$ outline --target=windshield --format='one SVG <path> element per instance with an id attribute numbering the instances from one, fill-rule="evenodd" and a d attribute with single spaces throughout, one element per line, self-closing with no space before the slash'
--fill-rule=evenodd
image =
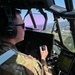
<path id="1" fill-rule="evenodd" d="M 33 17 L 35 21 L 35 24 L 36 24 L 36 29 L 38 29 L 41 30 L 43 32 L 52 34 L 51 33 L 54 34 L 56 40 L 57 39 L 58 41 L 60 41 L 59 36 L 58 36 L 58 33 L 56 32 L 57 29 L 56 27 L 56 25 L 54 21 L 54 17 L 53 17 L 53 14 L 51 12 L 48 12 L 48 11 L 44 10 L 47 13 L 48 19 L 46 24 L 46 27 L 45 30 L 42 30 L 44 26 L 45 20 L 44 16 L 42 14 L 38 12 L 38 10 L 35 9 L 32 9 Z M 59 27 L 60 27 L 61 35 L 62 36 L 62 40 L 63 40 L 64 44 L 69 50 L 74 51 L 74 44 L 73 44 L 73 39 L 70 30 L 69 22 L 65 19 L 59 18 L 58 21 L 59 22 Z M 35 28 L 31 18 L 29 14 L 22 18 L 24 19 L 24 22 L 25 22 L 25 27 L 29 27 L 29 28 Z M 22 10 L 22 14 L 21 15 L 24 16 L 24 14 L 27 12 L 26 10 L 25 11 Z M 54 48 L 55 50 L 58 50 L 58 48 L 55 45 Z M 26 12 L 24 13 L 24 12 Z M 60 48 L 59 48 L 60 49 Z"/>

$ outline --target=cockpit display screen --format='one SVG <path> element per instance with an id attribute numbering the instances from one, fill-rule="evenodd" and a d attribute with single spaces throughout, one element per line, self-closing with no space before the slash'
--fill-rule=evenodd
<path id="1" fill-rule="evenodd" d="M 26 29 L 25 34 L 24 41 L 22 42 L 23 46 L 21 48 L 22 51 L 27 54 L 31 55 L 37 59 L 40 60 L 40 52 L 39 47 L 45 45 L 47 45 L 49 54 L 48 55 L 50 58 L 50 54 L 52 50 L 53 46 L 54 35 L 52 34 L 44 33 L 39 31 L 27 30 Z M 21 46 L 21 43 L 20 44 Z M 23 49 L 22 50 L 22 48 L 23 48 Z"/>
<path id="2" fill-rule="evenodd" d="M 74 57 L 75 57 L 73 53 L 68 51 L 64 51 L 64 49 L 61 53 L 57 62 L 57 65 L 58 69 L 62 71 L 63 73 L 68 74 L 70 71 L 72 67 L 74 61 Z"/>

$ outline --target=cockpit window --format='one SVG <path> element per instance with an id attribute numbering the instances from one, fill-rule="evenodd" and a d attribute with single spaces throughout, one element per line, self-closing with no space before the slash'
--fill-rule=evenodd
<path id="1" fill-rule="evenodd" d="M 45 17 L 44 19 L 43 15 L 37 13 L 33 13 L 32 15 L 34 19 L 36 26 L 37 29 L 42 29 L 45 21 Z M 25 25 L 26 27 L 35 28 L 30 15 L 29 13 L 25 18 L 24 23 L 25 21 Z"/>
<path id="2" fill-rule="evenodd" d="M 55 0 L 55 4 L 61 6 L 65 7 L 65 5 L 64 0 L 62 0 L 62 3 L 61 0 L 59 1 L 60 0 Z"/>
<path id="3" fill-rule="evenodd" d="M 57 31 L 58 30 L 56 26 L 56 24 L 54 20 L 54 17 L 52 13 L 45 10 L 44 10 L 47 13 L 47 17 L 49 18 L 47 19 L 47 24 L 46 24 L 46 27 L 45 30 L 42 30 L 44 26 L 45 19 L 44 16 L 40 12 L 38 12 L 38 10 L 35 9 L 32 9 L 32 14 L 35 21 L 36 27 L 34 27 L 34 24 L 30 16 L 30 14 L 27 15 L 26 17 L 23 17 L 25 24 L 25 26 L 30 28 L 36 28 L 36 29 L 42 30 L 42 32 L 49 33 L 51 34 L 51 33 L 55 35 L 55 38 L 56 40 L 60 41 L 60 39 L 58 34 Z M 67 47 L 69 50 L 74 51 L 74 43 L 73 43 L 73 39 L 71 34 L 71 31 L 70 31 L 70 25 L 69 25 L 69 22 L 67 21 L 67 19 L 60 18 L 58 19 L 59 27 L 60 27 L 61 35 L 62 36 L 62 39 L 65 46 Z M 22 10 L 22 12 L 23 12 L 22 15 L 23 15 L 23 13 L 25 14 L 25 13 L 27 13 L 27 11 L 24 11 Z M 58 48 L 56 46 L 54 46 L 54 49 L 58 50 Z M 24 12 L 26 12 L 24 13 Z M 59 2 L 59 1 L 58 1 Z M 60 49 L 60 48 L 59 48 Z"/>
<path id="4" fill-rule="evenodd" d="M 23 13 L 25 12 L 27 14 L 22 18 L 24 19 L 25 27 L 33 28 L 34 29 L 35 28 L 41 30 L 42 30 L 44 26 L 45 20 L 44 16 L 38 11 L 40 10 L 32 9 L 28 15 L 27 12 L 27 11 L 23 11 L 22 9 L 22 14 L 20 15 L 25 15 Z"/>
<path id="5" fill-rule="evenodd" d="M 63 41 L 67 48 L 68 48 L 72 51 L 74 51 L 74 46 L 73 39 L 71 34 L 69 22 L 66 20 L 67 21 L 63 21 L 58 24 L 60 24 L 60 28 L 62 36 Z"/>

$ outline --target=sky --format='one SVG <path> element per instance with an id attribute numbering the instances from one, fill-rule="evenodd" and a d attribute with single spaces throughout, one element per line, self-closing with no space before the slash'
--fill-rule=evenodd
<path id="1" fill-rule="evenodd" d="M 54 19 L 52 13 L 47 11 L 47 10 L 44 11 L 47 13 L 48 19 L 47 23 L 53 23 L 54 21 Z M 65 5 L 64 0 L 55 0 L 55 4 L 60 6 L 65 7 Z M 21 13 L 23 19 L 25 14 L 26 14 L 27 10 L 22 11 L 22 15 Z M 33 14 L 34 13 L 38 13 L 38 10 L 34 9 L 32 9 Z M 60 18 L 59 21 L 65 21 L 67 19 L 64 19 Z M 75 9 L 75 3 L 74 5 L 75 1 L 75 0 L 73 0 L 73 4 Z M 40 20 L 42 18 L 37 19 L 39 20 L 42 22 L 42 20 Z M 27 18 L 29 17 L 28 15 Z M 30 19 L 25 19 L 28 20 Z M 38 20 L 37 22 L 39 23 Z M 29 23 L 31 22 L 26 22 Z M 44 20 L 44 19 L 43 18 L 43 20 Z"/>

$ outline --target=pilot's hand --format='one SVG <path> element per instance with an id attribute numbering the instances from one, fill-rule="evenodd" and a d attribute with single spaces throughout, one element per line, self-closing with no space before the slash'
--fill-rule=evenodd
<path id="1" fill-rule="evenodd" d="M 46 58 L 48 54 L 48 49 L 46 45 L 42 45 L 44 46 L 40 46 L 40 49 L 41 59 L 46 60 Z"/>

